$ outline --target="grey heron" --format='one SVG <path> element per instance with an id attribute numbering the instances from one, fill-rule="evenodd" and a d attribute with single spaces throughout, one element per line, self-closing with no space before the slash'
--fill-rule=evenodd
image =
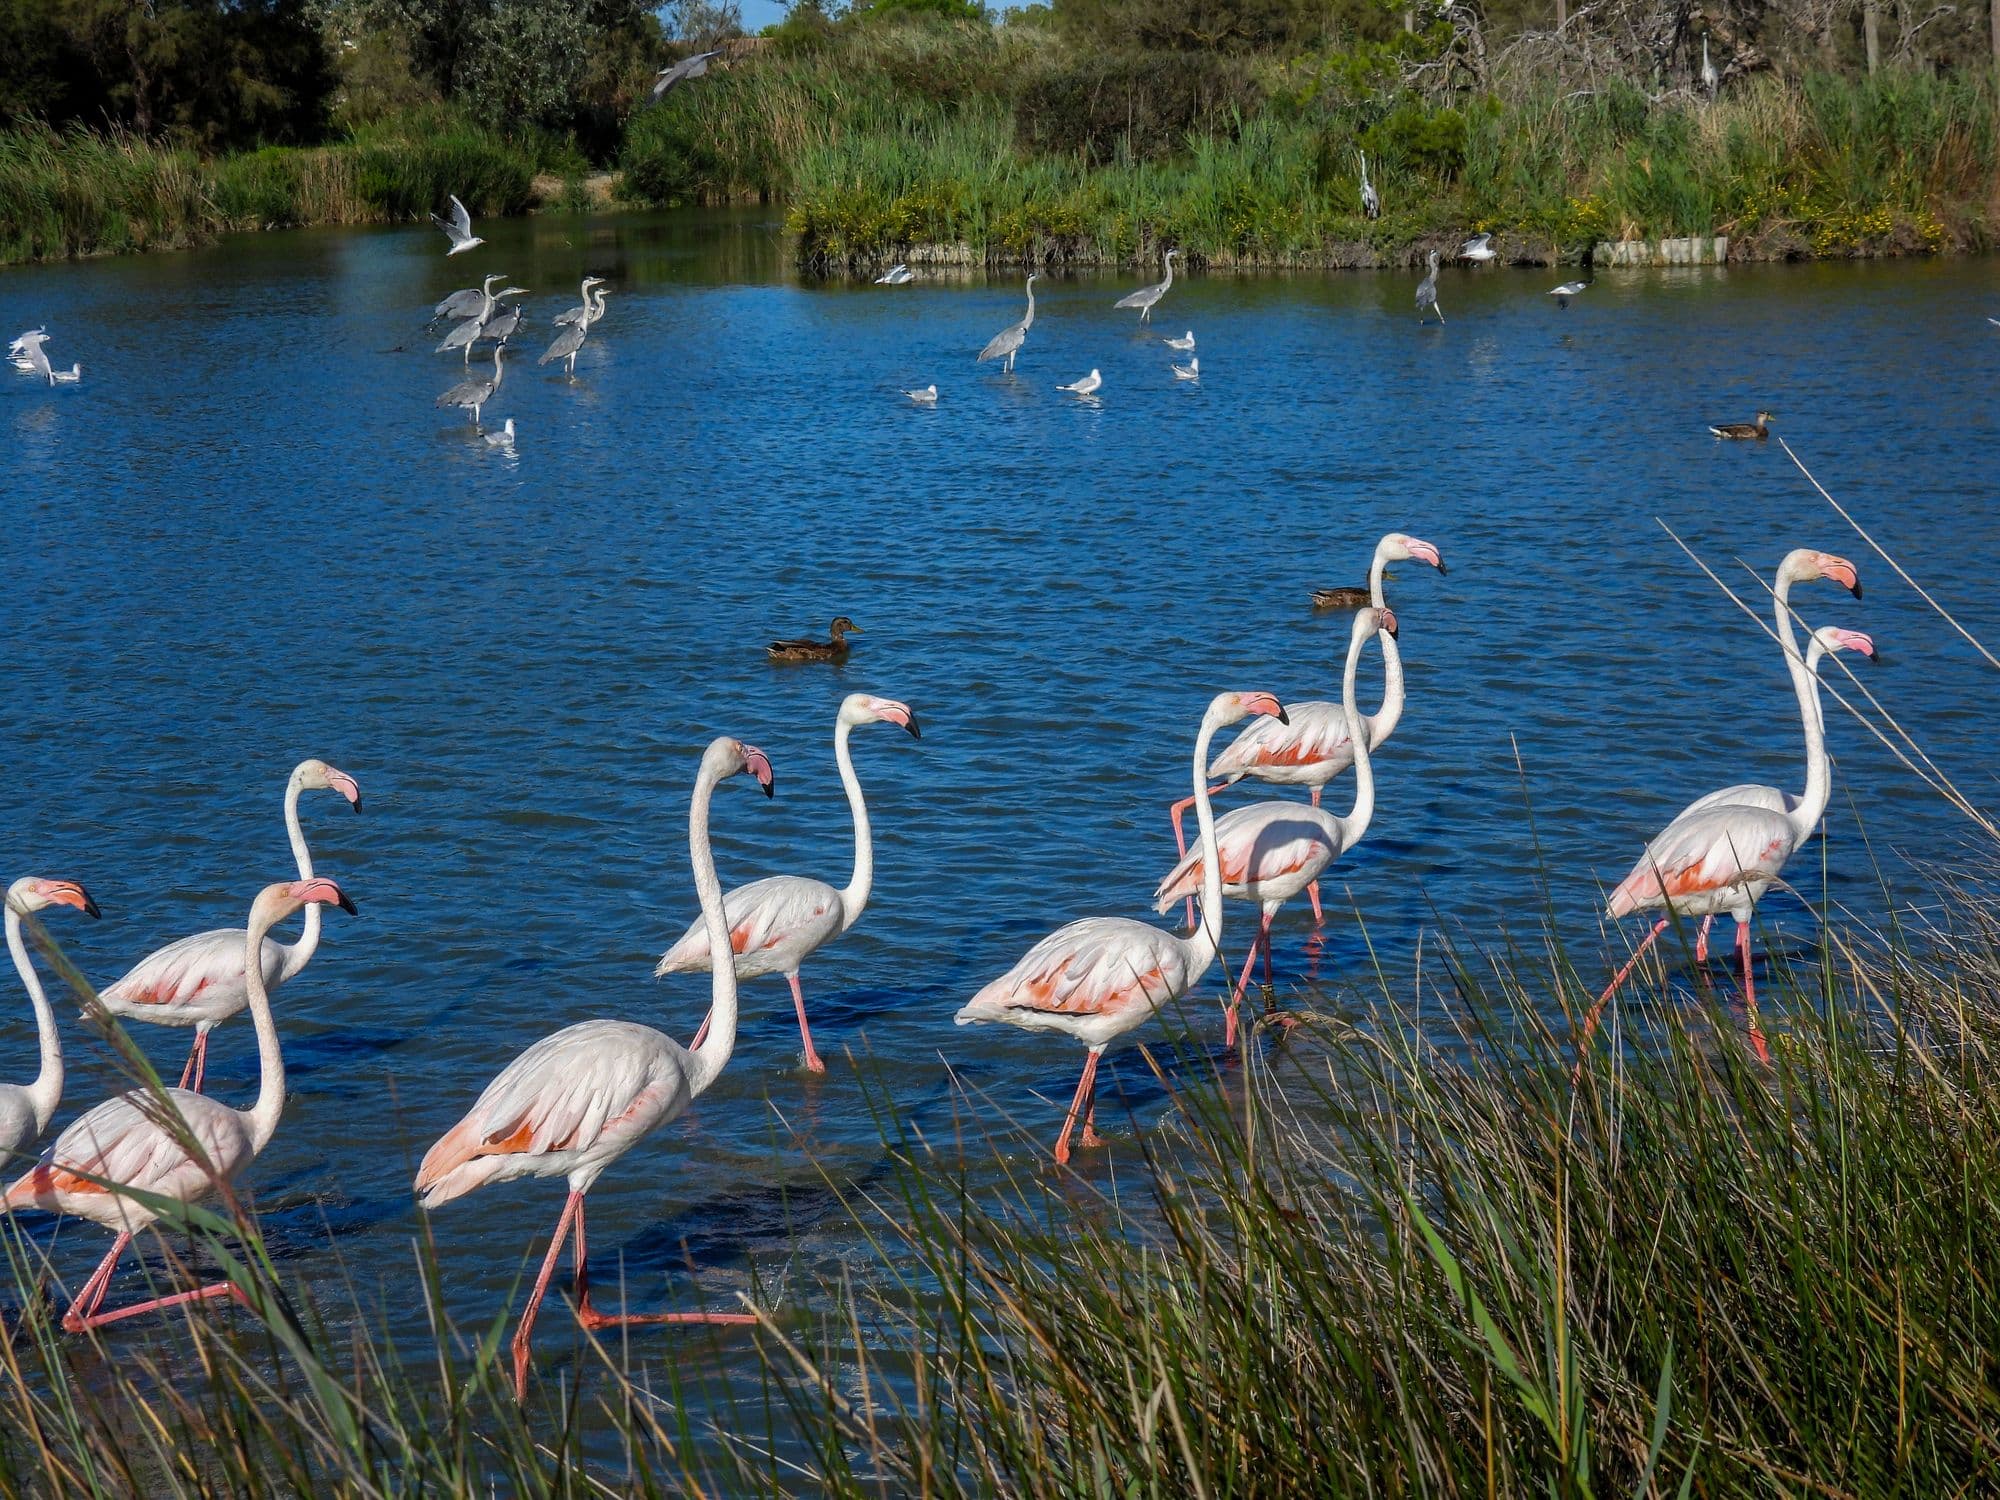
<path id="1" fill-rule="evenodd" d="M 1571 298 L 1581 294 L 1588 289 L 1590 282 L 1586 280 L 1573 280 L 1562 284 L 1551 290 L 1548 294 L 1557 298 L 1559 307 L 1566 309 Z"/>
<path id="2" fill-rule="evenodd" d="M 919 405 L 934 406 L 937 402 L 937 388 L 934 383 L 923 388 L 905 390 L 901 392 L 913 403 Z"/>
<path id="3" fill-rule="evenodd" d="M 580 320 L 564 328 L 537 362 L 538 366 L 561 360 L 565 362 L 566 373 L 573 378 L 576 357 L 586 338 L 591 324 L 602 313 L 602 297 L 609 294 L 599 289 L 595 294 L 597 298 L 596 311 L 589 320 Z"/>
<path id="4" fill-rule="evenodd" d="M 1199 359 L 1196 355 L 1187 365 L 1173 364 L 1171 368 L 1176 378 L 1185 381 L 1198 381 L 1200 376 Z"/>
<path id="5" fill-rule="evenodd" d="M 449 219 L 432 214 L 433 225 L 446 234 L 452 246 L 447 252 L 448 257 L 471 249 L 486 242 L 482 238 L 472 234 L 471 216 L 463 204 L 454 194 L 449 197 L 452 211 Z"/>
<path id="6" fill-rule="evenodd" d="M 1420 326 L 1425 321 L 1424 314 L 1427 309 L 1436 312 L 1441 326 L 1445 321 L 1437 299 L 1437 284 L 1439 265 L 1439 253 L 1434 249 L 1428 252 L 1427 260 L 1428 272 L 1420 284 L 1415 295 L 1415 305 L 1419 315 Z"/>
<path id="7" fill-rule="evenodd" d="M 510 337 L 519 329 L 523 316 L 523 307 L 519 303 L 503 307 L 496 306 L 495 315 L 485 322 L 476 335 L 476 341 L 504 340 Z M 508 288 L 496 296 L 525 295 L 525 289 Z"/>
<path id="8" fill-rule="evenodd" d="M 975 363 L 1005 357 L 1004 371 L 1012 374 L 1016 356 L 1033 324 L 1035 311 L 1033 285 L 1040 273 L 1031 273 L 1026 279 L 1027 308 L 1023 319 L 994 336 L 977 357 Z"/>
<path id="9" fill-rule="evenodd" d="M 720 51 L 708 51 L 693 55 L 659 72 L 652 88 L 649 103 L 656 103 L 682 82 L 702 77 L 707 73 L 710 61 L 721 55 Z"/>
<path id="10" fill-rule="evenodd" d="M 524 294 L 526 289 L 510 287 L 499 293 L 488 293 L 484 308 L 479 314 L 461 321 L 446 335 L 434 352 L 442 353 L 458 347 L 463 352 L 462 363 L 469 364 L 469 355 L 472 345 L 479 340 L 498 311 L 498 296 Z"/>
<path id="11" fill-rule="evenodd" d="M 1152 309 L 1161 301 L 1173 284 L 1173 259 L 1180 252 L 1176 249 L 1167 249 L 1163 255 L 1165 279 L 1160 283 L 1140 289 L 1118 300 L 1115 304 L 1116 309 L 1139 309 L 1141 322 L 1149 322 Z"/>
<path id="12" fill-rule="evenodd" d="M 1719 75 L 1710 58 L 1708 33 L 1704 32 L 1701 70 L 1700 75 L 1702 86 L 1712 98 L 1716 94 L 1719 84 Z"/>
<path id="13" fill-rule="evenodd" d="M 493 290 L 493 283 L 506 279 L 503 273 L 485 277 L 481 288 L 472 292 L 472 303 L 463 314 L 451 314 L 460 320 L 434 352 L 448 352 L 450 348 L 465 347 L 473 335 L 466 332 L 469 325 L 475 333 L 492 314 L 496 295 Z M 456 302 L 463 293 L 456 293 L 438 306 Z"/>
<path id="14" fill-rule="evenodd" d="M 48 336 L 43 329 L 24 332 L 10 348 L 14 366 L 42 377 L 50 385 L 56 384 L 56 377 L 44 349 Z"/>
<path id="15" fill-rule="evenodd" d="M 1182 352 L 1192 351 L 1196 346 L 1195 337 L 1190 329 L 1181 337 L 1167 337 L 1162 341 L 1171 349 Z"/>
<path id="16" fill-rule="evenodd" d="M 435 307 L 432 322 L 447 318 L 457 319 L 476 315 L 483 305 L 484 294 L 480 288 L 475 287 L 456 291 L 440 301 Z"/>
<path id="17" fill-rule="evenodd" d="M 1088 375 L 1076 381 L 1058 386 L 1057 389 L 1082 397 L 1091 397 L 1102 387 L 1103 381 L 1099 370 L 1094 367 Z"/>
<path id="18" fill-rule="evenodd" d="M 906 284 L 914 280 L 914 274 L 905 263 L 897 263 L 881 276 L 875 279 L 875 284 L 892 286 Z"/>
<path id="19" fill-rule="evenodd" d="M 1460 254 L 1462 258 L 1477 263 L 1490 262 L 1498 258 L 1497 253 L 1492 247 L 1491 242 L 1493 237 L 1491 233 L 1480 233 L 1465 241 L 1461 248 Z"/>
<path id="20" fill-rule="evenodd" d="M 553 321 L 557 327 L 568 326 L 580 321 L 586 323 L 594 321 L 601 312 L 601 305 L 593 301 L 593 289 L 606 284 L 604 277 L 586 276 L 582 281 L 580 288 L 580 304 L 557 315 Z"/>
<path id="21" fill-rule="evenodd" d="M 1368 178 L 1365 153 L 1357 151 L 1360 164 L 1360 195 L 1362 211 L 1365 219 L 1373 221 L 1379 219 L 1381 211 L 1379 195 Z"/>
<path id="22" fill-rule="evenodd" d="M 479 424 L 481 408 L 493 399 L 500 387 L 504 376 L 503 357 L 507 346 L 502 342 L 494 346 L 494 369 L 490 377 L 476 377 L 462 381 L 439 396 L 434 404 L 439 408 L 456 407 L 470 410 L 475 427 Z"/>
<path id="23" fill-rule="evenodd" d="M 505 422 L 502 431 L 483 434 L 486 444 L 491 447 L 513 450 L 517 433 L 514 421 L 510 416 Z"/>

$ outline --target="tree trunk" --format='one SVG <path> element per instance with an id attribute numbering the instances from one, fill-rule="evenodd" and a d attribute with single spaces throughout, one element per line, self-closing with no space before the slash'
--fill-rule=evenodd
<path id="1" fill-rule="evenodd" d="M 1555 0 L 1556 31 L 1560 34 L 1566 26 L 1567 10 L 1566 0 Z M 1994 0 L 1995 5 L 2000 5 L 2000 0 Z M 2000 36 L 2000 31 L 1995 33 Z"/>
<path id="2" fill-rule="evenodd" d="M 1996 68 L 2000 68 L 2000 0 L 1991 0 L 1990 9 L 1990 22 L 1992 54 Z"/>
<path id="3" fill-rule="evenodd" d="M 1871 76 L 1876 73 L 1879 65 L 1879 0 L 1863 0 L 1863 26 L 1867 71 Z"/>

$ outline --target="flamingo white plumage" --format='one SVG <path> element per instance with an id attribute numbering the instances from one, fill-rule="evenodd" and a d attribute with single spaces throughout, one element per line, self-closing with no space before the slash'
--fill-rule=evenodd
<path id="1" fill-rule="evenodd" d="M 78 1292 L 62 1323 L 67 1332 L 80 1332 L 158 1309 L 233 1294 L 234 1286 L 226 1281 L 152 1299 L 107 1313 L 99 1311 L 117 1263 L 132 1239 L 158 1219 L 158 1213 L 130 1195 L 136 1191 L 188 1205 L 221 1188 L 262 1151 L 275 1133 L 285 1102 L 285 1069 L 268 993 L 256 961 L 270 927 L 304 905 L 332 904 L 352 913 L 355 907 L 333 882 L 321 878 L 269 885 L 258 894 L 239 938 L 238 966 L 248 975 L 248 1003 L 256 1030 L 261 1067 L 260 1088 L 252 1109 L 240 1112 L 206 1096 L 182 1089 L 131 1091 L 101 1103 L 69 1125 L 34 1166 L 8 1187 L 3 1200 L 9 1209 L 34 1208 L 84 1218 L 115 1231 L 113 1246 Z M 170 1129 L 161 1110 L 178 1116 Z"/>
<path id="2" fill-rule="evenodd" d="M 0 1084 L 0 1155 L 10 1154 L 38 1139 L 49 1123 L 61 1099 L 64 1082 L 64 1063 L 61 1039 L 53 1011 L 23 939 L 23 917 L 55 905 L 75 907 L 95 919 L 101 913 L 82 885 L 71 881 L 24 877 L 15 881 L 6 892 L 5 930 L 8 948 L 28 995 L 36 1023 L 40 1065 L 34 1082 L 28 1085 Z"/>
<path id="3" fill-rule="evenodd" d="M 184 938 L 155 951 L 98 994 L 102 1005 L 121 1020 L 176 1027 L 194 1026 L 197 1033 L 178 1086 L 201 1092 L 209 1031 L 244 1008 L 249 1000 L 244 963 L 243 929 L 210 930 Z M 284 797 L 285 822 L 300 881 L 313 878 L 313 865 L 299 819 L 299 797 L 304 790 L 336 790 L 359 812 L 362 800 L 354 778 L 318 759 L 306 759 L 292 770 Z M 289 945 L 273 940 L 262 945 L 262 983 L 273 989 L 298 974 L 317 951 L 321 930 L 319 903 L 307 901 L 300 939 Z"/>
<path id="4" fill-rule="evenodd" d="M 1703 918 L 1699 947 L 1705 958 L 1708 926 L 1716 914 L 1734 917 L 1746 1006 L 1755 1027 L 1755 996 L 1748 924 L 1757 902 L 1778 879 L 1788 859 L 1817 829 L 1830 796 L 1831 774 L 1825 748 L 1817 678 L 1800 657 L 1788 602 L 1792 584 L 1819 577 L 1839 583 L 1860 597 L 1858 574 L 1849 560 L 1809 549 L 1796 549 L 1782 561 L 1773 590 L 1779 637 L 1800 709 L 1807 756 L 1807 788 L 1800 798 L 1763 786 L 1733 786 L 1690 802 L 1649 845 L 1630 872 L 1609 895 L 1606 912 L 1613 919 L 1649 910 L 1665 911 L 1588 1011 L 1581 1039 L 1587 1045 L 1605 1006 L 1674 917 Z M 1873 642 L 1856 634 L 1854 648 L 1874 655 Z"/>
<path id="5" fill-rule="evenodd" d="M 1218 729 L 1253 715 L 1285 716 L 1278 699 L 1267 693 L 1224 692 L 1213 699 L 1200 725 L 1193 756 L 1193 796 L 1206 863 L 1200 924 L 1188 938 L 1128 918 L 1088 918 L 1068 924 L 1034 945 L 1007 973 L 984 987 L 955 1015 L 957 1025 L 997 1021 L 1031 1030 L 1059 1031 L 1074 1037 L 1088 1048 L 1084 1069 L 1053 1152 L 1056 1162 L 1068 1162 L 1070 1133 L 1081 1115 L 1085 1148 L 1102 1144 L 1094 1129 L 1094 1089 L 1097 1064 L 1107 1045 L 1149 1020 L 1160 1008 L 1187 995 L 1211 966 L 1218 952 L 1222 924 L 1221 863 L 1217 855 L 1215 822 L 1203 772 L 1211 740 Z"/>
<path id="6" fill-rule="evenodd" d="M 1393 612 L 1369 606 L 1355 615 L 1344 674 L 1342 708 L 1353 757 L 1355 792 L 1353 807 L 1345 817 L 1292 801 L 1266 801 L 1233 810 L 1216 822 L 1215 841 L 1221 864 L 1223 897 L 1256 902 L 1261 906 L 1261 925 L 1226 1007 L 1225 1045 L 1236 1044 L 1239 1005 L 1261 947 L 1267 984 L 1271 977 L 1270 933 L 1273 920 L 1284 903 L 1317 881 L 1326 868 L 1363 838 L 1373 818 L 1375 795 L 1367 732 L 1356 702 L 1358 666 L 1365 644 L 1378 633 L 1393 639 L 1397 628 Z M 1197 846 L 1164 877 L 1155 891 L 1156 909 L 1164 914 L 1178 901 L 1201 890 L 1207 874 L 1207 855 Z"/>
<path id="7" fill-rule="evenodd" d="M 737 987 L 733 967 L 725 964 L 711 969 L 713 1036 L 703 1045 L 686 1049 L 656 1029 L 630 1022 L 600 1019 L 574 1024 L 535 1043 L 497 1075 L 462 1119 L 429 1149 L 414 1180 L 423 1208 L 433 1209 L 488 1183 L 531 1177 L 566 1177 L 570 1190 L 512 1345 L 516 1399 L 524 1399 L 533 1324 L 564 1244 L 573 1229 L 577 1320 L 586 1328 L 690 1322 L 749 1323 L 746 1314 L 706 1313 L 605 1314 L 593 1309 L 588 1284 L 584 1197 L 602 1172 L 657 1128 L 678 1118 L 720 1075 L 731 1055 L 737 1032 Z M 774 785 L 771 764 L 762 751 L 725 736 L 710 743 L 700 763 L 690 807 L 688 849 L 709 942 L 718 950 L 730 940 L 709 838 L 709 806 L 714 787 L 726 777 L 748 772 L 770 796 Z"/>
<path id="8" fill-rule="evenodd" d="M 803 962 L 821 947 L 851 929 L 865 910 L 872 888 L 873 865 L 871 824 L 863 792 L 852 763 L 849 740 L 854 727 L 875 721 L 898 725 L 919 740 L 922 734 L 912 709 L 898 701 L 855 692 L 843 700 L 836 718 L 835 759 L 853 818 L 855 851 L 852 875 L 844 890 L 808 877 L 770 876 L 727 893 L 724 908 L 737 981 L 778 973 L 787 978 L 794 999 L 806 1069 L 817 1074 L 826 1071 L 814 1047 L 803 1001 L 800 972 Z M 697 920 L 657 963 L 656 977 L 672 973 L 708 971 L 712 953 L 706 921 Z M 691 1046 L 700 1048 L 710 1025 L 706 1019 Z"/>
<path id="9" fill-rule="evenodd" d="M 1284 721 L 1261 720 L 1236 738 L 1208 767 L 1212 795 L 1245 778 L 1309 789 L 1312 807 L 1318 808 L 1322 789 L 1354 762 L 1343 704 L 1324 700 L 1302 700 L 1286 704 Z M 1383 634 L 1384 696 L 1377 714 L 1361 716 L 1369 731 L 1369 750 L 1379 750 L 1396 729 L 1405 708 L 1405 684 L 1399 645 L 1395 636 Z M 1370 606 L 1379 610 L 1386 607 L 1383 584 L 1387 564 L 1400 561 L 1418 561 L 1447 573 L 1438 547 L 1426 541 L 1397 531 L 1382 536 L 1371 559 L 1368 587 Z M 1182 799 L 1169 808 L 1180 856 L 1188 853 L 1182 818 L 1193 799 Z M 1316 921 L 1323 915 L 1316 881 L 1307 885 Z M 1188 919 L 1191 926 L 1195 912 L 1190 902 Z"/>

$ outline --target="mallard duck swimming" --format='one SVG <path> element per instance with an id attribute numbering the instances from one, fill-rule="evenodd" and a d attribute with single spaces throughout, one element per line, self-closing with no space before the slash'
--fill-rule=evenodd
<path id="1" fill-rule="evenodd" d="M 1766 411 L 1759 411 L 1753 423 L 1730 423 L 1710 426 L 1709 430 L 1717 439 L 1746 439 L 1763 440 L 1768 437 L 1768 423 L 1774 415 Z"/>
<path id="2" fill-rule="evenodd" d="M 803 638 L 773 641 L 766 648 L 771 660 L 788 662 L 843 661 L 850 650 L 846 635 L 865 633 L 847 617 L 843 615 L 833 618 L 830 627 L 831 641 Z"/>
<path id="3" fill-rule="evenodd" d="M 1371 603 L 1370 590 L 1366 587 L 1336 587 L 1311 590 L 1315 609 L 1332 610 L 1357 610 Z"/>

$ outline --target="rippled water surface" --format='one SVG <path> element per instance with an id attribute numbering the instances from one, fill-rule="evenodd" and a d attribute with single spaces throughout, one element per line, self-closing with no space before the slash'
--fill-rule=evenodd
<path id="1" fill-rule="evenodd" d="M 414 1331 L 412 1163 L 521 1047 L 569 1021 L 616 1014 L 689 1036 L 706 1004 L 706 981 L 650 978 L 651 962 L 695 915 L 684 837 L 687 792 L 701 744 L 728 731 L 772 754 L 778 800 L 725 784 L 714 808 L 724 880 L 791 871 L 844 880 L 852 842 L 829 743 L 838 697 L 862 688 L 910 701 L 924 739 L 872 725 L 854 738 L 879 837 L 875 898 L 860 927 L 805 970 L 826 1080 L 805 1080 L 783 981 L 755 981 L 735 1062 L 711 1095 L 610 1173 L 593 1197 L 592 1252 L 622 1259 L 636 1305 L 726 1305 L 733 1288 L 833 1264 L 850 1242 L 809 1154 L 866 1173 L 881 1157 L 855 1061 L 866 1057 L 919 1124 L 949 1117 L 948 1068 L 1051 1132 L 1081 1055 L 1059 1039 L 951 1026 L 953 1010 L 1043 932 L 1078 914 L 1139 914 L 1174 853 L 1165 806 L 1187 790 L 1194 725 L 1220 687 L 1335 697 L 1348 620 L 1311 614 L 1310 587 L 1360 581 L 1377 536 L 1401 528 L 1440 545 L 1450 576 L 1406 564 L 1393 577 L 1411 705 L 1380 767 L 1375 834 L 1337 869 L 1320 938 L 1302 905 L 1279 921 L 1279 969 L 1333 989 L 1371 983 L 1356 908 L 1388 974 L 1406 974 L 1421 930 L 1538 922 L 1545 868 L 1557 918 L 1596 965 L 1598 893 L 1690 796 L 1739 779 L 1801 784 L 1798 721 L 1775 650 L 1674 545 L 1668 526 L 1740 589 L 1796 544 L 1852 555 L 1866 599 L 1814 584 L 1795 596 L 1807 620 L 1870 631 L 1890 661 L 1866 681 L 1978 801 L 1988 798 L 1995 677 L 1810 489 L 1776 444 L 1716 444 L 1703 426 L 1766 406 L 1818 476 L 1975 632 L 1997 639 L 1993 262 L 1607 274 L 1566 314 L 1551 305 L 1546 273 L 1446 273 L 1443 328 L 1414 323 L 1409 276 L 1196 277 L 1177 284 L 1150 331 L 1110 307 L 1130 278 L 1050 280 L 1015 378 L 971 358 L 1021 307 L 1014 278 L 823 286 L 793 281 L 769 215 L 496 223 L 484 250 L 446 262 L 428 230 L 269 233 L 209 250 L 0 274 L 3 331 L 45 323 L 74 388 L 0 378 L 9 477 L 0 605 L 11 653 L 0 743 L 4 870 L 84 879 L 106 918 L 50 924 L 99 983 L 173 936 L 240 920 L 255 889 L 290 872 L 278 805 L 290 766 L 319 754 L 360 779 L 366 813 L 308 793 L 304 819 L 317 859 L 361 904 L 277 1002 L 294 1092 L 280 1134 L 249 1178 L 297 1275 L 350 1274 L 401 1330 Z M 511 457 L 431 402 L 461 371 L 421 330 L 431 302 L 491 269 L 533 288 L 531 355 L 586 271 L 614 288 L 572 381 L 521 360 L 487 415 L 521 429 Z M 1794 867 L 1802 895 L 1880 907 L 1876 870 L 1960 852 L 1967 830 L 1849 716 L 1832 710 L 1838 782 L 1824 850 Z M 496 1308 L 560 1207 L 557 1183 L 484 1189 L 434 1220 L 453 1312 L 474 1323 Z M 844 668 L 767 666 L 764 640 L 821 629 L 840 612 L 866 630 Z M 210 1088 L 239 1103 L 255 1092 L 253 1038 L 240 1020 L 216 1034 Z M 0 1069 L 28 1076 L 34 1037 L 18 998 L 0 1034 Z M 86 1043 L 61 1120 L 112 1086 L 99 1049 Z M 1160 333 L 1198 332 L 1201 382 L 1174 381 Z M 56 1263 L 79 1278 L 102 1249 L 97 1231 L 66 1225 Z M 1782 930 L 1811 930 L 1796 898 L 1774 896 L 1765 915 Z M 1052 389 L 1096 366 L 1106 382 L 1094 405 Z M 171 1077 L 188 1033 L 141 1032 Z M 559 1361 L 572 1335 L 556 1310 L 542 1346 Z M 1128 1062 L 1116 1077 L 1142 1107 L 1151 1081 Z M 897 394 L 936 381 L 934 411 Z"/>

